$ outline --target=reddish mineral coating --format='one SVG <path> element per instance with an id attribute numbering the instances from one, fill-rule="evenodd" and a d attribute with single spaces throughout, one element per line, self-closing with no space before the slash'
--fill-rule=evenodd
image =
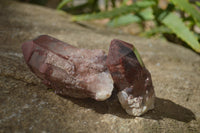
<path id="1" fill-rule="evenodd" d="M 116 87 L 119 91 L 118 96 L 120 102 L 123 108 L 125 108 L 127 112 L 128 113 L 132 115 L 137 116 L 141 115 L 150 109 L 154 108 L 154 89 L 152 83 L 151 76 L 149 72 L 144 65 L 140 57 L 139 58 L 139 54 L 132 44 L 130 44 L 126 42 L 120 40 L 114 39 L 111 43 L 108 56 L 107 59 L 107 65 L 114 81 L 114 83 Z"/>
<path id="2" fill-rule="evenodd" d="M 101 50 L 93 50 L 79 49 L 75 47 L 58 40 L 52 37 L 46 35 L 42 35 L 35 39 L 24 43 L 22 46 L 22 49 L 26 63 L 30 68 L 32 72 L 36 74 L 40 78 L 41 78 L 46 85 L 54 89 L 56 93 L 65 96 L 65 95 L 78 98 L 85 98 L 90 97 L 96 100 L 102 101 L 110 97 L 113 89 L 113 81 L 107 69 L 106 64 L 106 54 Z"/>

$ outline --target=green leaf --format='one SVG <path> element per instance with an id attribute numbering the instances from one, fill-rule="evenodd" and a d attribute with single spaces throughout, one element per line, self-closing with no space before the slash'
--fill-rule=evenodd
<path id="1" fill-rule="evenodd" d="M 172 33 L 172 31 L 170 29 L 163 25 L 164 26 L 156 27 L 142 34 L 143 35 L 148 36 L 152 36 L 156 34 L 168 33 Z"/>
<path id="2" fill-rule="evenodd" d="M 200 13 L 193 5 L 188 2 L 188 0 L 172 0 L 170 1 L 180 9 L 184 11 L 193 17 L 193 18 L 196 22 L 200 23 Z"/>
<path id="3" fill-rule="evenodd" d="M 62 0 L 57 7 L 58 10 L 60 10 L 63 6 L 72 1 L 73 0 Z"/>
<path id="4" fill-rule="evenodd" d="M 178 17 L 175 13 L 171 13 L 167 15 L 162 21 L 162 23 L 163 23 L 170 29 L 180 38 L 184 41 L 194 50 L 199 53 L 200 53 L 200 45 L 197 38 L 194 34 L 194 33 L 190 31 L 188 27 L 186 27 L 186 26 L 182 20 L 182 19 Z"/>
<path id="5" fill-rule="evenodd" d="M 126 14 L 128 15 L 119 16 L 121 17 L 116 17 L 109 22 L 108 23 L 107 25 L 112 27 L 116 27 L 125 25 L 136 22 L 141 22 L 141 18 L 135 15 L 131 14 Z"/>
<path id="6" fill-rule="evenodd" d="M 136 12 L 144 8 L 155 5 L 155 2 L 151 1 L 139 1 L 137 2 L 132 5 L 126 6 L 122 6 L 118 8 L 114 8 L 113 10 L 104 12 L 90 14 L 82 15 L 77 15 L 72 17 L 72 21 L 76 21 L 89 20 L 96 19 L 111 18 L 125 14 L 133 12 Z"/>
<path id="7" fill-rule="evenodd" d="M 139 12 L 139 15 L 145 20 L 153 20 L 154 18 L 153 12 L 152 8 L 147 8 Z"/>
<path id="8" fill-rule="evenodd" d="M 125 6 L 128 1 L 129 0 L 123 0 L 121 4 L 123 6 Z"/>
<path id="9" fill-rule="evenodd" d="M 200 6 L 200 2 L 197 1 L 195 2 L 197 6 Z"/>
<path id="10" fill-rule="evenodd" d="M 135 15 L 130 13 L 130 14 L 123 15 L 118 17 L 116 17 L 109 22 L 108 23 L 107 25 L 113 27 L 115 27 L 127 25 L 133 23 L 137 23 L 142 22 L 142 19 L 139 17 L 141 17 L 145 20 L 152 20 L 154 18 L 152 9 L 151 8 L 147 8 L 145 9 L 140 12 L 139 11 L 139 16 Z"/>

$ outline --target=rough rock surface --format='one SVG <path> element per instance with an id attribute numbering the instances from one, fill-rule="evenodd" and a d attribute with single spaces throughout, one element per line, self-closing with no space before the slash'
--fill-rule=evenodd
<path id="1" fill-rule="evenodd" d="M 105 132 L 111 133 L 116 132 L 133 132 L 137 133 L 162 132 L 191 132 L 200 132 L 200 126 L 200 56 L 186 48 L 168 43 L 162 40 L 151 40 L 118 33 L 114 33 L 108 30 L 100 30 L 86 25 L 76 24 L 69 21 L 69 16 L 61 12 L 37 6 L 18 3 L 5 0 L 0 0 L 0 92 L 0 132 L 67 132 L 80 133 L 87 132 L 91 133 L 98 132 L 100 133 Z M 21 43 L 42 34 L 48 34 L 65 42 L 72 44 L 77 47 L 108 50 L 109 44 L 112 39 L 116 38 L 133 43 L 140 53 L 145 64 L 151 73 L 155 91 L 157 96 L 155 100 L 155 109 L 140 117 L 134 117 L 127 114 L 121 107 L 114 92 L 111 98 L 103 102 L 98 102 L 91 99 L 82 100 L 68 97 L 61 97 L 48 90 L 47 87 L 40 83 L 38 78 L 31 73 L 22 58 Z"/>

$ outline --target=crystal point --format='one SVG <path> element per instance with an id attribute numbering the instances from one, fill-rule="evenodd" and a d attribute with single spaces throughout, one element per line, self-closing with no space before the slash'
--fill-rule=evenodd
<path id="1" fill-rule="evenodd" d="M 154 107 L 154 97 L 155 97 L 153 85 L 152 84 L 151 75 L 144 65 L 144 64 L 139 54 L 136 49 L 133 45 L 126 42 L 120 40 L 114 39 L 111 43 L 106 63 L 109 70 L 113 79 L 117 89 L 119 90 L 118 95 L 119 100 L 122 106 L 127 112 L 128 113 L 132 115 L 137 116 L 141 115 Z"/>
<path id="2" fill-rule="evenodd" d="M 46 35 L 42 35 L 35 39 L 24 43 L 22 46 L 23 55 L 27 64 L 33 73 L 43 80 L 43 83 L 54 89 L 57 94 L 65 96 L 69 96 L 79 98 L 86 98 L 90 97 L 96 100 L 100 101 L 105 100 L 110 97 L 113 89 L 113 81 L 109 72 L 106 66 L 106 54 L 101 50 L 92 50 L 80 49 L 51 37 Z"/>

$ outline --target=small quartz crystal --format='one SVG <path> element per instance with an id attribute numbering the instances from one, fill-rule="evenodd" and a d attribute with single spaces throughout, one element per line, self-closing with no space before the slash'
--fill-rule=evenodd
<path id="1" fill-rule="evenodd" d="M 128 114 L 136 116 L 139 116 L 148 111 L 154 108 L 154 101 L 155 97 L 153 85 L 152 84 L 151 75 L 144 65 L 144 64 L 139 54 L 132 44 L 130 44 L 126 42 L 120 40 L 114 39 L 111 43 L 107 59 L 107 67 L 108 67 L 114 81 L 114 83 L 119 92 L 118 91 L 118 95 L 119 101 Z"/>
<path id="2" fill-rule="evenodd" d="M 79 98 L 87 98 L 89 97 L 99 101 L 105 100 L 111 96 L 113 88 L 113 81 L 111 76 L 106 66 L 106 59 L 107 57 L 103 50 L 94 50 L 80 49 L 51 37 L 47 35 L 42 35 L 35 39 L 30 41 L 25 42 L 22 46 L 23 55 L 27 64 L 33 73 L 35 73 L 38 77 L 42 79 L 44 84 L 54 89 L 57 94 L 65 96 L 69 96 Z"/>

